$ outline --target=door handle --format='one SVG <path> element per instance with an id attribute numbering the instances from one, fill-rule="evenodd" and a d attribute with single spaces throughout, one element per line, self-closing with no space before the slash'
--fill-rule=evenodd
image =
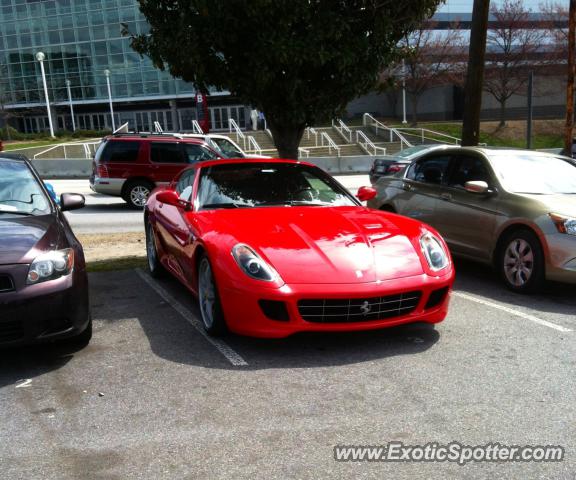
<path id="1" fill-rule="evenodd" d="M 449 201 L 453 200 L 452 199 L 452 197 L 450 193 L 441 193 L 440 197 L 444 200 Z"/>
<path id="2" fill-rule="evenodd" d="M 403 182 L 402 185 L 402 189 L 406 191 L 410 191 L 412 188 L 413 187 L 409 184 L 405 182 Z"/>

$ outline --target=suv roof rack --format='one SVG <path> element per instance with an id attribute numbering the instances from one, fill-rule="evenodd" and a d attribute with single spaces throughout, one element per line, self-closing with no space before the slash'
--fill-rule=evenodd
<path id="1" fill-rule="evenodd" d="M 110 136 L 117 137 L 133 137 L 138 136 L 142 138 L 155 137 L 162 137 L 177 138 L 181 139 L 185 137 L 178 133 L 168 133 L 146 132 L 117 132 L 119 133 L 114 133 Z"/>

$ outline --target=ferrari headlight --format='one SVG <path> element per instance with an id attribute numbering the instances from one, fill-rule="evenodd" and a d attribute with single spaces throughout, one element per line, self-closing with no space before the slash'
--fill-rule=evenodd
<path id="1" fill-rule="evenodd" d="M 244 272 L 245 273 L 252 278 L 265 281 L 274 281 L 279 277 L 276 271 L 261 258 L 255 251 L 245 244 L 238 244 L 232 248 L 232 254 L 237 263 Z"/>
<path id="2" fill-rule="evenodd" d="M 27 285 L 36 284 L 48 280 L 52 280 L 71 273 L 74 265 L 74 250 L 70 248 L 61 250 L 51 251 L 36 257 L 30 266 L 27 278 Z"/>
<path id="3" fill-rule="evenodd" d="M 572 235 L 576 235 L 576 218 L 566 216 L 554 213 L 550 213 L 549 215 L 551 219 L 555 225 L 559 233 L 562 233 Z"/>
<path id="4" fill-rule="evenodd" d="M 435 236 L 428 232 L 425 232 L 420 239 L 420 243 L 422 251 L 430 267 L 434 271 L 438 271 L 447 267 L 449 262 L 448 255 L 440 241 Z"/>

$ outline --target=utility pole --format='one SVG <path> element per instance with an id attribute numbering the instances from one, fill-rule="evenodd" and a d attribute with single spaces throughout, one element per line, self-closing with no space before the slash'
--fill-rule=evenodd
<path id="1" fill-rule="evenodd" d="M 526 148 L 531 150 L 532 146 L 532 135 L 533 113 L 533 77 L 534 79 L 533 71 L 530 71 L 529 75 L 527 100 L 528 102 L 527 109 L 528 107 L 527 128 L 527 144 Z"/>
<path id="2" fill-rule="evenodd" d="M 576 51 L 576 0 L 570 0 L 569 14 L 568 59 L 568 72 L 567 85 L 566 108 L 566 116 L 565 125 L 564 144 L 566 155 L 571 156 L 573 138 L 574 116 L 574 85 L 576 73 L 576 63 L 575 59 Z"/>
<path id="3" fill-rule="evenodd" d="M 490 0 L 474 0 L 473 9 L 467 73 L 465 88 L 463 121 L 462 140 L 462 146 L 474 146 L 478 144 L 479 138 L 481 105 L 487 32 Z M 576 0 L 570 0 L 574 3 Z"/>

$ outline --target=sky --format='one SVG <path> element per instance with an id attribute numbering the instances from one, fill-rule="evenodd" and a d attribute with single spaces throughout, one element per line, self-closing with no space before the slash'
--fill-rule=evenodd
<path id="1" fill-rule="evenodd" d="M 437 12 L 446 13 L 470 13 L 472 10 L 473 0 L 446 0 L 445 4 L 440 6 L 437 10 Z M 525 7 L 533 11 L 538 11 L 540 3 L 546 3 L 541 0 L 524 0 Z M 503 3 L 499 0 L 491 0 L 491 4 L 494 3 Z M 564 1 L 568 4 L 568 0 L 558 0 L 560 1 Z"/>

